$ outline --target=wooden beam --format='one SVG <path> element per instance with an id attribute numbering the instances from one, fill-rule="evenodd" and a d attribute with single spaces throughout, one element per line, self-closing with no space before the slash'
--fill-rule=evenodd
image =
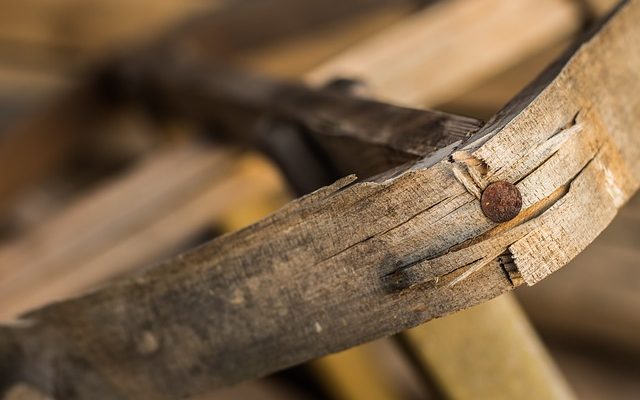
<path id="1" fill-rule="evenodd" d="M 7 320 L 26 310 L 85 291 L 123 273 L 147 264 L 168 253 L 220 218 L 233 205 L 242 204 L 246 196 L 266 196 L 278 192 L 283 186 L 278 173 L 256 157 L 245 156 L 237 160 L 232 160 L 232 152 L 185 143 L 158 152 L 113 181 L 80 197 L 51 219 L 43 223 L 26 236 L 0 246 L 0 318 Z"/>
<path id="2" fill-rule="evenodd" d="M 166 54 L 160 53 L 142 57 L 136 67 L 124 65 L 114 70 L 114 79 L 120 86 L 129 88 L 128 96 L 139 101 L 152 100 L 160 115 L 171 118 L 178 116 L 194 120 L 206 126 L 214 126 L 218 138 L 236 142 L 255 143 L 259 141 L 271 141 L 268 136 L 274 128 L 270 127 L 261 135 L 260 129 L 254 129 L 257 123 L 268 116 L 302 129 L 328 153 L 337 170 L 355 173 L 362 177 L 367 177 L 428 154 L 437 149 L 466 138 L 482 124 L 476 119 L 434 111 L 421 110 L 391 105 L 351 95 L 330 87 L 314 90 L 298 83 L 266 78 L 260 75 L 230 68 L 198 58 L 179 61 L 175 63 L 161 62 L 163 58 L 178 59 Z"/>
<path id="3" fill-rule="evenodd" d="M 436 3 L 413 15 L 409 19 L 387 29 L 374 36 L 343 55 L 332 59 L 314 71 L 310 77 L 311 81 L 320 84 L 338 76 L 358 79 L 367 82 L 374 96 L 380 100 L 403 104 L 436 106 L 457 97 L 488 78 L 497 75 L 527 56 L 538 52 L 575 35 L 582 27 L 583 16 L 579 3 L 556 0 L 529 1 L 489 0 L 473 1 L 455 0 Z"/>

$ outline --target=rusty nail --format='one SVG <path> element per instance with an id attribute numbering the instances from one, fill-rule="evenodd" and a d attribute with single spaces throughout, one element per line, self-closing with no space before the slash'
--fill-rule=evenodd
<path id="1" fill-rule="evenodd" d="M 509 221 L 518 215 L 522 207 L 522 198 L 518 189 L 511 183 L 504 181 L 497 181 L 488 185 L 483 192 L 481 198 L 481 208 L 486 217 L 492 221 L 497 223 Z"/>

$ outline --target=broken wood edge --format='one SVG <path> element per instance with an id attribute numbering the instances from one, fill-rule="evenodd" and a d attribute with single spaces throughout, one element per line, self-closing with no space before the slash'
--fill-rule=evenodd
<path id="1" fill-rule="evenodd" d="M 562 266 L 583 249 L 609 223 L 621 205 L 637 189 L 640 173 L 637 140 L 632 133 L 638 127 L 637 78 L 639 29 L 633 25 L 640 13 L 638 1 L 623 4 L 601 31 L 575 53 L 553 81 L 533 96 L 522 112 L 512 116 L 502 128 L 460 148 L 449 146 L 408 167 L 361 183 L 351 176 L 295 201 L 255 225 L 219 239 L 150 270 L 143 275 L 24 315 L 30 326 L 20 328 L 20 345 L 34 385 L 51 390 L 51 357 L 64 373 L 56 377 L 56 384 L 70 385 L 76 393 L 104 393 L 93 398 L 113 398 L 135 395 L 169 398 L 238 382 L 417 325 L 422 322 L 493 298 L 523 281 L 531 285 Z M 499 179 L 514 182 L 521 191 L 525 210 L 514 220 L 497 226 L 482 216 L 473 184 L 482 189 L 488 182 Z M 140 345 L 140 335 L 155 337 L 153 349 Z M 462 183 L 453 172 L 456 166 L 468 177 Z M 505 272 L 497 258 L 506 258 L 510 273 Z M 191 385 L 175 385 L 176 379 Z"/>

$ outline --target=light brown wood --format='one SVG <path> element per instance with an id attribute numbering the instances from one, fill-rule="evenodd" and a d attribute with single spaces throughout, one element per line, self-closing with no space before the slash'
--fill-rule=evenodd
<path id="1" fill-rule="evenodd" d="M 489 299 L 523 281 L 532 284 L 561 266 L 585 247 L 608 223 L 620 206 L 637 187 L 640 175 L 637 140 L 637 75 L 640 55 L 635 52 L 640 38 L 635 22 L 640 14 L 638 2 L 630 2 L 592 39 L 577 52 L 557 75 L 552 70 L 460 149 L 445 148 L 412 165 L 360 183 L 348 178 L 295 202 L 252 227 L 220 239 L 132 279 L 25 316 L 25 326 L 0 331 L 8 344 L 19 339 L 36 385 L 48 386 L 47 377 L 39 375 L 34 368 L 45 365 L 48 357 L 85 357 L 80 370 L 74 362 L 67 365 L 87 386 L 73 388 L 82 392 L 136 395 L 152 393 L 155 397 L 178 395 L 170 390 L 192 390 L 233 382 L 409 327 L 428 319 Z M 514 221 L 496 226 L 482 217 L 476 196 L 488 181 L 499 179 L 515 181 L 522 192 L 526 209 Z M 159 365 L 156 357 L 163 357 L 164 375 L 192 382 L 188 389 L 157 381 L 158 369 L 151 375 L 145 365 Z M 508 250 L 513 260 L 501 263 L 513 273 L 507 278 L 497 258 Z M 50 340 L 52 354 L 42 354 L 41 340 Z M 179 343 L 190 350 L 178 352 L 164 343 Z M 127 358 L 127 365 L 107 361 Z M 202 360 L 202 353 L 219 355 Z M 6 347 L 1 355 L 14 356 Z"/>
<path id="2" fill-rule="evenodd" d="M 340 56 L 329 61 L 310 75 L 310 81 L 321 84 L 336 76 L 355 78 L 365 81 L 376 98 L 401 104 L 421 104 L 434 106 L 455 98 L 480 82 L 503 71 L 520 60 L 567 38 L 576 33 L 581 26 L 581 12 L 578 2 L 558 0 L 528 0 L 524 1 L 492 0 L 469 1 L 455 0 L 436 3 L 396 25 L 389 28 Z"/>
<path id="3" fill-rule="evenodd" d="M 78 199 L 64 210 L 26 236 L 0 247 L 0 314 L 3 319 L 9 319 L 28 309 L 78 293 L 135 268 L 142 266 L 168 253 L 222 217 L 230 207 L 240 205 L 252 196 L 266 197 L 275 195 L 284 187 L 277 172 L 263 161 L 246 155 L 242 160 L 232 162 L 232 153 L 189 144 L 185 144 L 155 154 L 118 179 Z"/>
<path id="4" fill-rule="evenodd" d="M 24 354 L 18 360 L 29 370 L 33 385 L 49 388 L 50 359 L 84 360 L 55 364 L 74 376 L 73 382 L 57 380 L 57 390 L 67 394 L 71 384 L 78 397 L 92 392 L 93 398 L 133 396 L 174 397 L 240 381 L 408 328 L 427 320 L 491 299 L 523 281 L 531 285 L 567 263 L 601 232 L 640 183 L 640 147 L 637 141 L 639 92 L 640 29 L 635 22 L 640 15 L 640 2 L 632 1 L 622 6 L 615 15 L 566 62 L 549 71 L 461 147 L 448 146 L 413 164 L 359 183 L 351 176 L 291 203 L 261 222 L 161 264 L 139 276 L 25 315 L 21 326 L 0 330 L 4 340 L 3 358 L 17 357 L 10 346 L 17 340 Z M 482 216 L 476 195 L 490 180 L 514 181 L 522 194 L 525 209 L 516 219 L 498 226 Z M 174 385 L 175 379 L 190 385 Z"/>
<path id="5" fill-rule="evenodd" d="M 404 332 L 403 336 L 411 350 L 415 352 L 423 367 L 431 373 L 448 398 L 455 399 L 571 399 L 575 398 L 516 302 L 507 294 L 491 301 L 443 318 L 432 321 Z"/>
<path id="6" fill-rule="evenodd" d="M 204 1 L 194 0 L 183 1 L 177 0 L 166 0 L 150 2 L 139 1 L 133 2 L 122 0 L 109 1 L 97 0 L 86 1 L 80 0 L 65 0 L 52 2 L 44 0 L 8 0 L 3 3 L 3 10 L 0 16 L 0 41 L 6 46 L 12 44 L 17 47 L 21 46 L 28 47 L 39 46 L 53 53 L 57 50 L 62 55 L 65 51 L 94 51 L 116 46 L 129 45 L 132 38 L 139 41 L 156 35 L 187 16 L 199 10 L 213 9 L 220 6 L 221 1 L 213 0 Z"/>

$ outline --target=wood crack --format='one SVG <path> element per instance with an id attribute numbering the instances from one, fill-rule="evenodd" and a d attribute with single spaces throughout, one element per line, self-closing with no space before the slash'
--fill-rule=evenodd
<path id="1" fill-rule="evenodd" d="M 602 148 L 601 145 L 578 171 L 564 184 L 558 187 L 551 193 L 524 210 L 513 220 L 500 224 L 489 230 L 479 235 L 452 246 L 434 256 L 417 260 L 402 266 L 382 276 L 383 281 L 397 290 L 407 288 L 425 282 L 444 279 L 461 268 L 468 267 L 466 271 L 449 283 L 449 287 L 458 284 L 505 252 L 509 251 L 509 247 L 528 235 L 535 228 L 523 229 L 529 223 L 541 216 L 569 193 L 572 184 L 598 156 Z M 464 264 L 447 270 L 443 273 L 438 273 L 432 269 L 438 269 L 437 265 L 441 262 L 448 266 L 447 258 L 452 258 L 457 254 L 461 260 L 465 258 L 462 252 L 467 251 L 471 254 L 485 243 L 488 243 L 487 254 Z M 507 243 L 501 243 L 500 237 L 504 237 Z M 490 244 L 492 240 L 498 241 L 494 245 Z M 518 263 L 514 261 L 516 268 Z"/>

